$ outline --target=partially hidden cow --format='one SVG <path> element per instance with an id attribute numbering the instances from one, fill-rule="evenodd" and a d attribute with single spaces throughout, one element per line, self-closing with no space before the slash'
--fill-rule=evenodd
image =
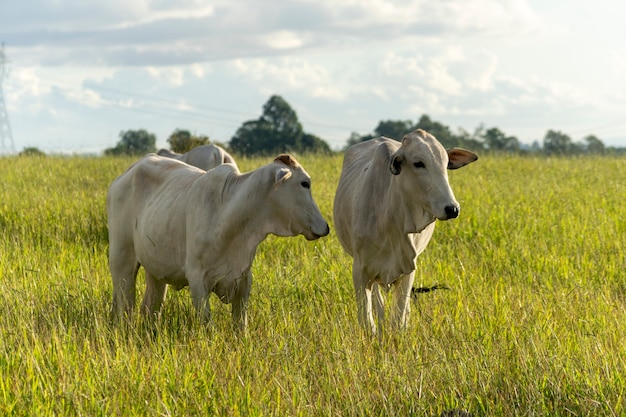
<path id="1" fill-rule="evenodd" d="M 236 165 L 234 158 L 229 153 L 219 146 L 212 144 L 198 146 L 183 154 L 178 153 L 165 149 L 161 149 L 157 151 L 157 155 L 163 156 L 180 160 L 190 165 L 197 167 L 206 171 L 224 163 L 228 163 Z"/>
<path id="2" fill-rule="evenodd" d="M 134 309 L 136 277 L 140 265 L 145 269 L 146 289 L 141 308 L 146 315 L 160 311 L 169 284 L 177 290 L 189 285 L 193 305 L 204 319 L 210 318 L 209 295 L 214 292 L 224 303 L 232 303 L 232 316 L 237 327 L 244 328 L 247 321 L 246 306 L 251 287 L 251 266 L 258 245 L 269 234 L 284 236 L 302 235 L 308 240 L 314 240 L 329 234 L 329 228 L 311 194 L 311 178 L 300 164 L 290 155 L 280 155 L 273 162 L 243 175 L 233 164 L 223 164 L 209 171 L 204 171 L 176 160 L 149 154 L 133 165 L 113 182 L 108 191 L 106 204 L 109 234 L 109 262 L 113 283 L 112 316 L 122 316 Z"/>
<path id="3" fill-rule="evenodd" d="M 385 289 L 391 288 L 393 293 L 391 326 L 404 329 L 408 321 L 411 291 L 414 279 L 416 258 L 426 247 L 432 236 L 436 220 L 448 220 L 459 216 L 460 207 L 448 182 L 447 169 L 457 169 L 475 161 L 478 157 L 472 152 L 457 148 L 447 150 L 430 134 L 420 128 L 405 135 L 401 143 L 392 139 L 381 137 L 353 145 L 345 153 L 343 166 L 334 202 L 334 222 L 337 235 L 343 247 L 353 257 L 352 274 L 356 294 L 359 322 L 374 333 L 382 331 L 385 319 L 383 299 L 379 286 Z M 373 316 L 373 309 L 376 308 L 378 327 Z"/>

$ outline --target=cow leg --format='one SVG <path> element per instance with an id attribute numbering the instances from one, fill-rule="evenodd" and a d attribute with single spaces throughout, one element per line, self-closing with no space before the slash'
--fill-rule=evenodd
<path id="1" fill-rule="evenodd" d="M 245 329 L 247 325 L 247 302 L 249 298 L 251 286 L 251 275 L 249 271 L 241 278 L 243 279 L 237 281 L 232 303 L 232 311 L 233 325 L 240 331 Z"/>
<path id="2" fill-rule="evenodd" d="M 136 276 L 140 265 L 136 260 L 133 255 L 129 257 L 126 253 L 116 255 L 112 250 L 109 257 L 109 264 L 111 272 L 113 284 L 113 293 L 111 317 L 122 317 L 123 315 L 128 314 L 133 310 L 135 303 L 135 296 Z"/>
<path id="3" fill-rule="evenodd" d="M 210 294 L 206 288 L 202 279 L 197 279 L 189 278 L 189 287 L 192 300 L 192 303 L 202 320 L 206 322 L 209 322 L 211 318 L 211 314 L 209 300 L 209 296 Z"/>
<path id="4" fill-rule="evenodd" d="M 143 314 L 150 315 L 158 313 L 164 300 L 167 290 L 167 284 L 162 280 L 158 280 L 146 270 L 146 289 L 142 303 L 141 310 Z"/>
<path id="5" fill-rule="evenodd" d="M 364 327 L 369 329 L 373 334 L 376 334 L 376 324 L 375 324 L 372 312 L 372 285 L 365 273 L 361 269 L 359 265 L 355 262 L 353 265 L 353 281 L 356 295 L 359 323 Z"/>
<path id="6" fill-rule="evenodd" d="M 385 325 L 385 315 L 383 294 L 382 294 L 380 285 L 377 283 L 373 285 L 372 292 L 372 302 L 375 308 L 377 313 L 378 329 L 379 334 L 382 336 L 383 332 L 383 329 Z"/>
<path id="7" fill-rule="evenodd" d="M 399 279 L 394 282 L 393 287 L 393 301 L 392 322 L 392 326 L 397 329 L 406 328 L 410 311 L 410 307 L 411 289 L 413 284 L 415 272 L 414 271 L 409 274 L 402 275 Z"/>

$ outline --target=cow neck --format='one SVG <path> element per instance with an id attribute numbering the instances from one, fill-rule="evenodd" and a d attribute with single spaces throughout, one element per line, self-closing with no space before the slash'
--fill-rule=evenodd
<path id="1" fill-rule="evenodd" d="M 392 228 L 389 232 L 393 232 L 396 236 L 400 234 L 405 235 L 415 233 L 419 233 L 435 220 L 421 205 L 417 205 L 412 195 L 406 192 L 399 186 L 400 182 L 393 176 L 388 187 L 385 189 L 386 195 L 384 199 L 387 203 L 382 205 L 383 209 L 383 215 L 379 222 L 379 226 L 385 229 Z"/>
<path id="2" fill-rule="evenodd" d="M 265 166 L 254 171 L 239 175 L 235 174 L 228 176 L 221 191 L 221 214 L 222 218 L 219 225 L 222 234 L 234 241 L 240 241 L 240 245 L 244 245 L 254 251 L 260 242 L 270 233 L 267 229 L 265 218 L 267 217 L 264 202 L 270 187 L 266 185 L 265 176 L 262 171 Z"/>

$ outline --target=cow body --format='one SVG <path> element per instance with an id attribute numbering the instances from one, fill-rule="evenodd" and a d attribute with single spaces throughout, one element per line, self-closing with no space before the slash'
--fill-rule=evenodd
<path id="1" fill-rule="evenodd" d="M 416 258 L 426 247 L 432 236 L 436 220 L 446 220 L 458 216 L 460 208 L 448 183 L 447 169 L 456 169 L 476 160 L 478 156 L 468 151 L 454 148 L 448 151 L 431 135 L 419 129 L 404 136 L 402 143 L 383 137 L 353 145 L 345 153 L 342 171 L 334 202 L 334 218 L 336 233 L 343 247 L 353 258 L 352 274 L 357 300 L 359 321 L 374 333 L 382 329 L 384 322 L 384 306 L 379 287 L 393 288 L 392 324 L 396 327 L 406 327 L 410 305 L 410 296 L 414 279 Z M 373 307 L 378 312 L 378 330 L 373 315 Z"/>
<path id="2" fill-rule="evenodd" d="M 176 153 L 166 149 L 161 149 L 156 153 L 158 155 L 179 160 L 193 166 L 197 167 L 206 171 L 224 163 L 229 163 L 236 166 L 236 162 L 232 156 L 222 148 L 216 145 L 210 144 L 198 146 L 183 154 Z"/>
<path id="3" fill-rule="evenodd" d="M 138 269 L 143 265 L 146 275 L 146 290 L 142 304 L 142 312 L 149 314 L 159 312 L 168 284 L 178 289 L 189 285 L 193 305 L 206 318 L 210 317 L 208 298 L 214 292 L 224 303 L 232 303 L 233 320 L 242 328 L 246 323 L 246 307 L 251 285 L 250 268 L 258 245 L 269 233 L 281 236 L 295 236 L 301 234 L 309 241 L 329 234 L 328 227 L 311 195 L 309 176 L 296 160 L 287 155 L 281 155 L 268 165 L 242 175 L 232 164 L 223 164 L 207 172 L 178 161 L 150 154 L 133 165 L 112 183 L 107 194 L 107 209 L 109 233 L 109 261 L 113 282 L 113 315 L 122 315 L 131 311 L 135 302 L 135 282 Z"/>

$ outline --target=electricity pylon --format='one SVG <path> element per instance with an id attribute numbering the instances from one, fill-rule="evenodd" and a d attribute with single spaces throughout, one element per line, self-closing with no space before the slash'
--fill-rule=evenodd
<path id="1" fill-rule="evenodd" d="M 0 46 L 0 147 L 0 154 L 11 153 L 15 153 L 15 149 L 11 129 L 5 104 L 2 84 L 6 71 L 5 64 L 9 62 L 4 53 L 4 42 Z"/>

